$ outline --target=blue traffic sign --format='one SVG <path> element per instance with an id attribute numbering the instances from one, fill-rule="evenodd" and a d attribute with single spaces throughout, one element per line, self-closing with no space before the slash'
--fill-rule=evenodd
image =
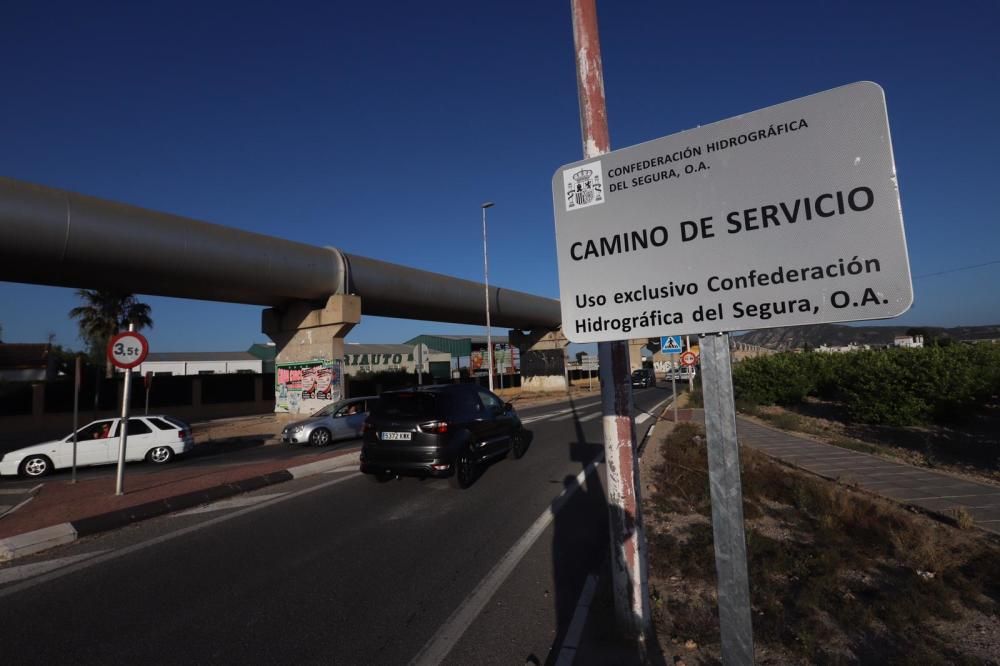
<path id="1" fill-rule="evenodd" d="M 664 336 L 660 338 L 661 352 L 667 354 L 678 354 L 683 351 L 681 343 L 681 336 Z"/>

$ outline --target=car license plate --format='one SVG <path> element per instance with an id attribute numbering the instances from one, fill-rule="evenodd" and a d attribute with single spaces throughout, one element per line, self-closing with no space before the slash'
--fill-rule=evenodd
<path id="1" fill-rule="evenodd" d="M 412 433 L 408 432 L 384 432 L 380 434 L 383 441 L 400 440 L 411 440 Z"/>

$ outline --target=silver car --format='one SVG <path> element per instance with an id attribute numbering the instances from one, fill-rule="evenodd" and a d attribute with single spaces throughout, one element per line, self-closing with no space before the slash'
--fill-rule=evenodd
<path id="1" fill-rule="evenodd" d="M 365 420 L 378 399 L 375 395 L 342 400 L 322 408 L 307 419 L 288 424 L 281 432 L 281 442 L 292 444 L 308 444 L 316 446 L 324 446 L 336 440 L 356 438 L 362 435 Z"/>

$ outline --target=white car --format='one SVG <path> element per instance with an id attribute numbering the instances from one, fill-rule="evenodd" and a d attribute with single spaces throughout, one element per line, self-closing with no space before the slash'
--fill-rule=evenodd
<path id="1" fill-rule="evenodd" d="M 195 445 L 190 427 L 186 423 L 170 416 L 156 415 L 129 418 L 126 449 L 126 461 L 138 461 L 145 460 L 157 464 L 167 463 L 176 455 L 190 450 Z M 71 434 L 63 438 L 7 452 L 0 457 L 0 476 L 22 475 L 28 477 L 41 477 L 56 469 L 71 468 L 73 460 L 73 436 Z M 86 466 L 118 463 L 121 418 L 111 418 L 94 421 L 77 431 L 77 466 Z"/>

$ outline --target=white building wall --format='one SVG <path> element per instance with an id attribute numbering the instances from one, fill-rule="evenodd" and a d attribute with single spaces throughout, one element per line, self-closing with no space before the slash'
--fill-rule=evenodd
<path id="1" fill-rule="evenodd" d="M 210 372 L 214 374 L 225 374 L 227 370 L 227 362 L 223 361 L 203 361 L 201 362 L 190 362 L 186 363 L 186 374 L 191 375 L 196 375 L 205 372 Z"/>
<path id="2" fill-rule="evenodd" d="M 181 375 L 185 374 L 185 362 L 172 362 L 160 361 L 158 362 L 145 362 L 141 364 L 135 369 L 139 374 L 143 375 L 147 372 L 158 373 L 170 373 L 173 375 Z"/>
<path id="3" fill-rule="evenodd" d="M 201 371 L 211 371 L 215 374 L 236 373 L 240 370 L 248 370 L 258 374 L 262 373 L 263 365 L 262 361 L 256 359 L 252 360 L 228 361 L 202 361 L 196 362 L 174 361 L 164 361 L 144 362 L 134 370 L 143 376 L 146 372 L 159 373 L 170 373 L 174 375 L 197 375 Z"/>
<path id="4" fill-rule="evenodd" d="M 258 360 L 245 360 L 241 361 L 230 361 L 226 362 L 226 372 L 229 373 L 234 374 L 240 371 L 250 371 L 257 374 L 262 373 L 262 361 Z"/>

